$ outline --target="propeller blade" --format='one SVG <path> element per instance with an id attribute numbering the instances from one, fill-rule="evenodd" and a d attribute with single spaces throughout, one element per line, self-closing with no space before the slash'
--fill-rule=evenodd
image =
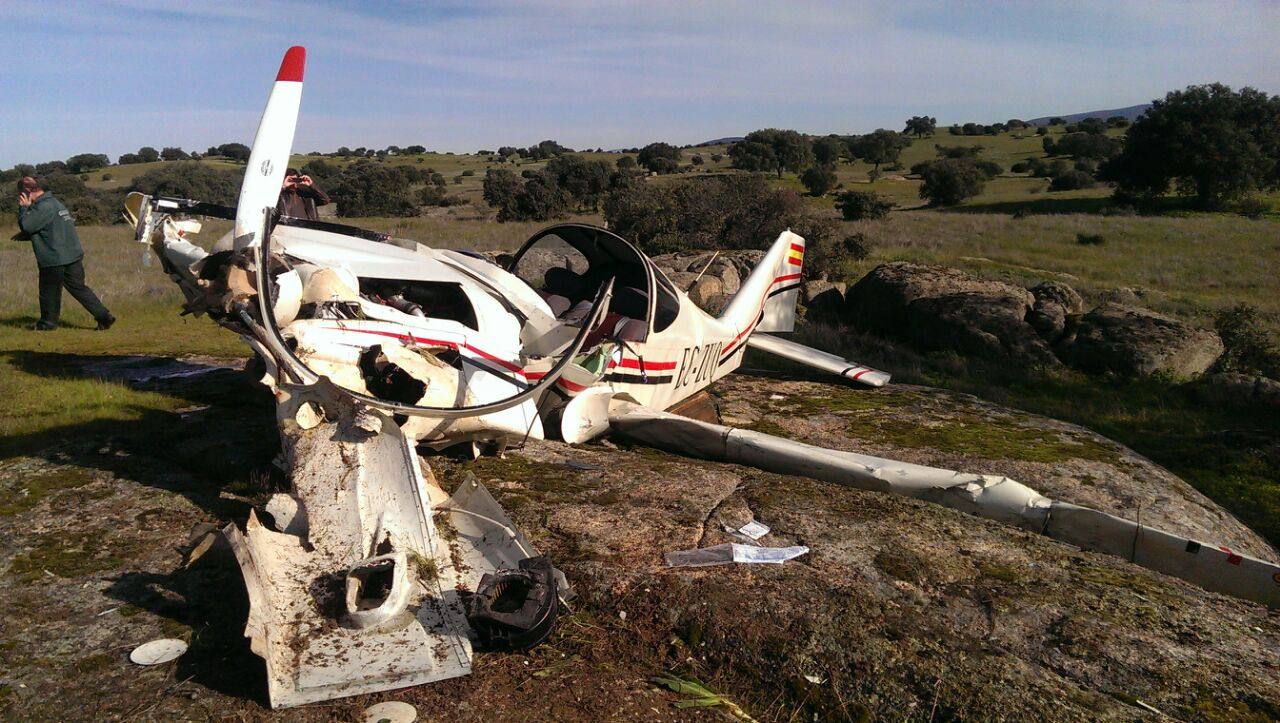
<path id="1" fill-rule="evenodd" d="M 233 237 L 236 250 L 253 246 L 257 242 L 256 235 L 263 227 L 266 210 L 276 207 L 291 151 L 301 97 L 306 53 L 302 46 L 293 46 L 286 51 L 256 133 L 239 195 Z"/>

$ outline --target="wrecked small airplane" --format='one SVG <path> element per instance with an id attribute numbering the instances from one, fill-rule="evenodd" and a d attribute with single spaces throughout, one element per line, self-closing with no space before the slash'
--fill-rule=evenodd
<path id="1" fill-rule="evenodd" d="M 187 199 L 130 195 L 125 214 L 186 297 L 185 313 L 204 314 L 243 338 L 261 362 L 261 380 L 273 391 L 291 493 L 274 495 L 264 512 L 223 530 L 242 569 L 251 604 L 246 634 L 267 665 L 271 705 L 281 707 L 414 685 L 469 673 L 473 648 L 524 650 L 546 638 L 569 591 L 566 578 L 531 546 L 481 484 L 470 478 L 451 495 L 442 490 L 418 452 L 468 445 L 474 453 L 494 453 L 530 437 L 584 443 L 610 432 L 672 451 L 925 499 L 1094 549 L 1242 598 L 1280 607 L 1280 566 L 1049 498 L 1009 478 L 955 472 L 813 447 L 770 435 L 703 422 L 668 412 L 739 367 L 748 347 L 878 388 L 890 375 L 768 334 L 792 331 L 805 251 L 805 239 L 788 231 L 779 235 L 718 317 L 698 307 L 631 243 L 604 228 L 570 222 L 543 229 L 500 263 L 478 254 L 439 249 L 344 225 L 280 216 L 274 211 L 289 157 L 301 98 L 305 50 L 295 46 L 286 52 L 256 135 L 235 209 Z M 233 230 L 206 250 L 187 239 L 202 228 L 197 216 L 233 220 Z"/>

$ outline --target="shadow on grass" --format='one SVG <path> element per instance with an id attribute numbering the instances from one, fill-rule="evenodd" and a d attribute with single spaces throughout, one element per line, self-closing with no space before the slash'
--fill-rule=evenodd
<path id="1" fill-rule="evenodd" d="M 0 327 L 7 327 L 28 330 L 39 320 L 38 317 L 27 315 L 21 315 L 17 316 L 0 318 Z M 96 328 L 90 325 L 70 323 L 65 321 L 61 321 L 59 326 L 73 329 L 90 330 Z"/>
<path id="2" fill-rule="evenodd" d="M 280 478 L 264 473 L 280 446 L 271 393 L 240 370 L 214 367 L 206 373 L 129 384 L 132 389 L 161 393 L 179 400 L 175 411 L 136 405 L 115 405 L 111 410 L 134 419 L 94 419 L 0 439 L 0 459 L 21 455 L 108 473 L 115 477 L 182 496 L 223 524 L 247 516 L 247 497 L 263 497 Z M 249 606 L 241 575 L 230 552 L 222 555 L 208 554 L 195 564 L 169 573 L 127 572 L 114 579 L 106 592 L 114 598 L 168 620 L 161 626 L 170 637 L 183 637 L 190 626 L 190 650 L 179 659 L 175 674 L 227 695 L 269 706 L 264 662 L 251 652 L 242 631 Z M 55 385 L 60 380 L 101 378 L 99 370 L 148 364 L 160 369 L 182 368 L 180 359 L 9 351 L 0 353 L 0 362 Z M 224 498 L 223 491 L 237 493 Z"/>
<path id="3" fill-rule="evenodd" d="M 103 471 L 180 494 L 220 519 L 244 511 L 244 504 L 223 499 L 218 494 L 226 488 L 249 494 L 255 472 L 267 468 L 280 446 L 271 394 L 239 370 L 216 368 L 204 374 L 129 384 L 132 389 L 161 393 L 181 401 L 175 411 L 126 404 L 116 408 L 134 419 L 94 419 L 0 439 L 0 459 L 26 455 Z M 87 370 L 138 359 L 132 356 L 82 355 L 21 350 L 0 352 L 0 360 L 27 374 L 51 380 L 101 378 Z M 155 360 L 182 364 L 179 360 L 159 357 Z"/>
<path id="4" fill-rule="evenodd" d="M 939 209 L 946 213 L 973 214 L 1011 214 L 1019 213 L 1029 215 L 1073 214 L 1099 214 L 1109 207 L 1113 206 L 1112 200 L 1106 197 L 1084 198 L 1054 198 L 1050 197 L 1015 201 L 976 203 Z"/>
<path id="5" fill-rule="evenodd" d="M 1198 207 L 1193 199 L 1169 196 L 1144 201 L 1137 207 L 1124 203 L 1117 203 L 1111 196 L 1097 197 L 1054 197 L 1050 195 L 1012 201 L 978 203 L 938 208 L 940 212 L 960 214 L 1009 214 L 1032 215 L 1083 214 L 1106 215 L 1108 211 L 1115 213 L 1122 211 L 1131 215 L 1161 216 L 1203 213 L 1212 210 Z"/>

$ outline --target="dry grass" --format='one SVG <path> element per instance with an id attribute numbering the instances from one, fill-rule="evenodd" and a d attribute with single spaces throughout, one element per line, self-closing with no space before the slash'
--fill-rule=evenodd
<path id="1" fill-rule="evenodd" d="M 915 211 L 893 213 L 881 221 L 845 222 L 846 231 L 864 233 L 876 249 L 868 259 L 829 271 L 854 280 L 877 264 L 897 260 L 954 265 L 982 275 L 1030 285 L 1043 280 L 1065 281 L 1096 302 L 1109 291 L 1127 286 L 1138 291 L 1144 305 L 1204 324 L 1214 311 L 1244 302 L 1258 306 L 1273 328 L 1280 328 L 1280 218 L 1251 219 L 1225 214 L 1200 214 L 1183 217 L 1107 216 L 1083 214 L 1034 215 L 1019 219 L 1003 214 L 976 214 L 960 212 Z M 1083 246 L 1076 242 L 1076 233 L 1100 234 L 1106 239 L 1103 245 Z"/>

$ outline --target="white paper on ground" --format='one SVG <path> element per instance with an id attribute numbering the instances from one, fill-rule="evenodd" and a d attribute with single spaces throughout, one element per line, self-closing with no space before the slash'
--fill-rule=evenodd
<path id="1" fill-rule="evenodd" d="M 731 563 L 762 563 L 779 564 L 809 552 L 809 547 L 799 546 L 779 548 L 763 547 L 733 543 L 725 543 L 711 547 L 670 552 L 664 555 L 668 567 L 697 566 L 706 566 Z"/>
<path id="2" fill-rule="evenodd" d="M 738 532 L 756 541 L 770 532 L 770 528 L 763 524 L 753 520 L 740 528 Z"/>

